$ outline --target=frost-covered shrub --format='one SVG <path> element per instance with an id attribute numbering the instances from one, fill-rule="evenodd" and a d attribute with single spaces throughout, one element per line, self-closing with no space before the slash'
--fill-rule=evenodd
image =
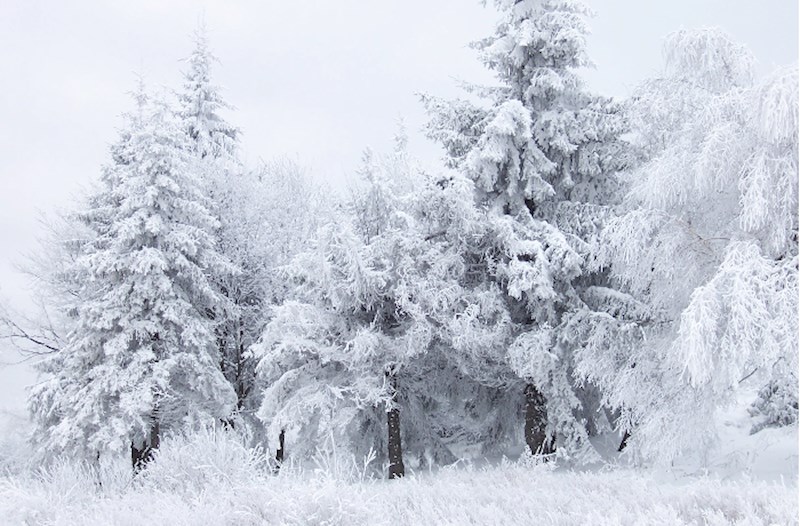
<path id="1" fill-rule="evenodd" d="M 551 472 L 557 468 L 557 462 L 554 454 L 542 455 L 534 455 L 529 449 L 525 449 L 520 457 L 516 461 L 516 466 L 531 470 L 535 472 L 543 473 Z M 509 463 L 504 459 L 503 465 L 511 466 L 515 464 Z"/>
<path id="2" fill-rule="evenodd" d="M 753 426 L 751 432 L 755 433 L 767 427 L 776 427 L 796 424 L 798 420 L 798 386 L 796 378 L 790 376 L 771 381 L 759 390 L 757 399 L 753 403 L 750 409 L 750 414 L 761 420 Z"/>
<path id="3" fill-rule="evenodd" d="M 136 484 L 142 487 L 179 494 L 188 493 L 201 493 L 214 487 L 235 486 L 244 486 L 255 483 L 271 472 L 272 465 L 268 457 L 260 447 L 250 447 L 249 438 L 245 434 L 221 428 L 207 428 L 197 432 L 166 437 L 155 454 L 154 459 L 136 478 Z"/>
<path id="4" fill-rule="evenodd" d="M 318 448 L 312 459 L 314 467 L 313 473 L 316 478 L 322 481 L 333 481 L 341 483 L 362 483 L 373 480 L 375 476 L 379 475 L 375 461 L 377 455 L 374 449 L 370 449 L 364 457 L 359 459 L 351 453 L 341 448 L 337 448 L 334 436 L 330 434 L 327 440 Z"/>
<path id="5" fill-rule="evenodd" d="M 64 457 L 54 458 L 45 466 L 36 469 L 31 467 L 10 477 L 0 478 L 0 521 L 4 524 L 58 524 L 66 509 L 69 514 L 81 515 L 81 510 L 91 509 L 101 499 L 118 499 L 130 488 L 132 475 L 129 462 L 104 462 L 100 464 L 89 464 Z M 91 516 L 83 512 L 83 520 L 92 520 Z"/>

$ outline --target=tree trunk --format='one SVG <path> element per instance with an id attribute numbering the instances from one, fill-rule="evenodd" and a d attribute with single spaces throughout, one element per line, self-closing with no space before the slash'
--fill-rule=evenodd
<path id="1" fill-rule="evenodd" d="M 627 446 L 627 442 L 631 436 L 629 431 L 625 431 L 622 439 L 618 448 L 618 452 L 622 452 L 626 447 Z"/>
<path id="2" fill-rule="evenodd" d="M 139 472 L 146 467 L 147 463 L 151 461 L 155 450 L 159 447 L 160 441 L 160 431 L 158 422 L 154 421 L 149 431 L 149 435 L 139 448 L 133 441 L 131 447 L 131 457 L 133 470 L 135 474 Z"/>
<path id="3" fill-rule="evenodd" d="M 244 334 L 244 323 L 240 317 L 236 321 L 236 329 L 216 329 L 220 335 L 217 339 L 221 355 L 220 368 L 224 376 L 232 386 L 237 396 L 237 404 L 235 413 L 228 417 L 219 419 L 225 429 L 235 429 L 236 421 L 236 415 L 241 415 L 244 411 L 246 399 L 251 390 L 250 379 L 250 372 L 247 361 Z M 232 354 L 228 356 L 229 347 L 233 348 Z"/>
<path id="4" fill-rule="evenodd" d="M 285 454 L 285 447 L 284 449 L 285 441 L 285 430 L 282 429 L 279 435 L 279 446 L 277 450 L 275 455 L 276 465 L 274 471 L 276 474 L 279 470 L 284 460 Z"/>
<path id="5" fill-rule="evenodd" d="M 400 428 L 400 413 L 397 404 L 397 379 L 395 373 L 386 371 L 386 376 L 389 383 L 391 394 L 391 405 L 387 412 L 388 446 L 389 468 L 389 479 L 394 479 L 403 477 L 405 473 L 402 452 Z"/>
<path id="6" fill-rule="evenodd" d="M 525 440 L 532 454 L 549 454 L 554 452 L 552 440 L 548 439 L 546 431 L 547 417 L 546 400 L 542 393 L 532 384 L 527 384 L 524 389 L 525 401 Z"/>
<path id="7" fill-rule="evenodd" d="M 236 367 L 236 383 L 237 407 L 241 412 L 244 408 L 246 399 L 249 393 L 249 376 L 245 377 L 248 371 L 246 367 L 247 362 L 244 332 L 244 323 L 241 318 L 237 320 L 238 325 Z"/>

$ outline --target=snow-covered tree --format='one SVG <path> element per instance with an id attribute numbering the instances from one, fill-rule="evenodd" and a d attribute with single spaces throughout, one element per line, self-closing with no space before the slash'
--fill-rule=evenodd
<path id="1" fill-rule="evenodd" d="M 57 352 L 63 345 L 67 335 L 74 329 L 77 310 L 83 299 L 82 295 L 86 290 L 80 268 L 76 263 L 89 241 L 95 238 L 98 225 L 93 229 L 87 226 L 85 219 L 76 210 L 105 209 L 99 200 L 109 198 L 94 182 L 88 189 L 80 193 L 73 205 L 42 217 L 41 222 L 46 231 L 39 237 L 39 247 L 28 256 L 21 268 L 30 279 L 33 301 L 37 309 L 29 317 L 5 308 L 0 316 L 0 337 L 8 338 L 23 354 L 33 355 Z M 136 88 L 129 93 L 135 105 L 133 110 L 125 115 L 127 126 L 121 129 L 118 141 L 111 146 L 112 161 L 126 165 L 129 161 L 128 149 L 132 129 L 142 126 L 148 99 L 143 76 L 137 75 Z M 106 167 L 107 177 L 113 176 Z M 98 224 L 103 220 L 98 213 Z"/>
<path id="2" fill-rule="evenodd" d="M 441 335 L 459 292 L 447 290 L 465 270 L 460 251 L 451 249 L 458 232 L 456 228 L 444 229 L 466 215 L 457 208 L 471 208 L 472 184 L 451 184 L 418 174 L 407 157 L 401 133 L 396 151 L 390 156 L 365 155 L 362 186 L 337 220 L 321 226 L 311 249 L 297 257 L 286 270 L 297 289 L 293 298 L 278 307 L 255 351 L 260 358 L 259 372 L 266 389 L 260 415 L 269 428 L 272 441 L 285 432 L 292 452 L 301 457 L 310 454 L 332 433 L 339 447 L 360 456 L 373 448 L 389 461 L 390 477 L 402 476 L 404 469 L 403 450 L 416 463 L 450 462 L 455 458 L 445 443 L 448 439 L 475 438 L 476 431 L 452 412 L 466 413 L 464 393 L 476 395 L 474 382 L 460 381 L 457 368 L 444 357 Z M 487 406 L 471 407 L 474 414 Z"/>
<path id="3" fill-rule="evenodd" d="M 597 232 L 619 188 L 615 173 L 626 162 L 627 152 L 620 138 L 626 127 L 618 104 L 585 91 L 577 70 L 590 64 L 585 54 L 585 6 L 575 1 L 526 0 L 520 1 L 503 0 L 496 2 L 503 14 L 494 35 L 475 44 L 485 65 L 496 74 L 501 86 L 470 89 L 480 102 L 464 100 L 446 101 L 427 96 L 422 98 L 431 115 L 428 133 L 445 146 L 449 164 L 473 180 L 478 204 L 488 211 L 489 238 L 473 257 L 484 267 L 485 279 L 503 291 L 510 329 L 495 341 L 490 361 L 504 365 L 523 381 L 525 401 L 525 439 L 532 452 L 549 452 L 557 442 L 563 454 L 576 455 L 587 461 L 594 453 L 587 436 L 595 425 L 604 425 L 596 410 L 597 396 L 573 378 L 573 350 L 582 343 L 572 336 L 580 325 L 590 322 L 587 288 L 604 284 L 604 277 L 593 272 L 589 264 L 597 248 Z"/>
<path id="4" fill-rule="evenodd" d="M 763 393 L 755 409 L 764 413 L 766 422 L 785 423 L 797 420 L 798 199 L 798 81 L 796 68 L 780 69 L 759 83 L 753 83 L 753 58 L 747 50 L 716 29 L 674 32 L 666 40 L 666 69 L 662 77 L 646 82 L 635 95 L 631 111 L 635 140 L 649 160 L 629 175 L 633 185 L 622 214 L 608 223 L 598 264 L 606 268 L 629 295 L 622 303 L 637 310 L 644 342 L 624 348 L 610 346 L 603 331 L 596 331 L 584 357 L 583 372 L 602 386 L 610 402 L 625 413 L 628 427 L 634 427 L 632 441 L 645 456 L 666 460 L 688 452 L 704 452 L 716 440 L 715 411 L 732 403 L 742 389 Z"/>
<path id="5" fill-rule="evenodd" d="M 211 276 L 213 283 L 225 300 L 214 313 L 217 324 L 217 342 L 221 356 L 220 367 L 237 393 L 240 417 L 252 413 L 258 405 L 258 392 L 254 391 L 255 364 L 246 350 L 257 340 L 270 316 L 270 306 L 282 303 L 288 289 L 287 284 L 277 273 L 278 268 L 288 263 L 292 257 L 304 249 L 317 223 L 326 217 L 325 204 L 299 165 L 288 158 L 277 159 L 253 169 L 245 169 L 240 161 L 239 130 L 225 120 L 223 113 L 233 107 L 224 100 L 220 89 L 212 82 L 211 67 L 216 60 L 209 48 L 206 28 L 200 27 L 194 35 L 195 48 L 189 58 L 182 91 L 179 95 L 179 116 L 193 153 L 199 158 L 199 169 L 212 201 L 212 211 L 220 219 L 216 233 L 220 250 L 235 266 L 236 271 Z"/>
<path id="6" fill-rule="evenodd" d="M 72 269 L 82 284 L 74 327 L 61 350 L 40 364 L 46 378 L 31 390 L 30 407 L 37 425 L 36 440 L 51 453 L 64 452 L 93 459 L 103 452 L 120 452 L 130 447 L 134 468 L 148 459 L 163 432 L 185 428 L 209 418 L 227 417 L 235 404 L 235 395 L 219 371 L 217 351 L 214 344 L 214 322 L 208 316 L 220 299 L 207 276 L 230 265 L 217 251 L 213 232 L 218 223 L 209 211 L 209 202 L 197 177 L 196 157 L 189 155 L 184 134 L 163 102 L 145 105 L 141 100 L 135 113 L 127 119 L 118 143 L 112 147 L 112 162 L 103 170 L 101 187 L 80 216 L 93 235 L 82 247 Z"/>
<path id="7" fill-rule="evenodd" d="M 210 210 L 219 220 L 216 235 L 220 249 L 234 265 L 234 271 L 211 276 L 212 282 L 224 300 L 217 305 L 213 315 L 216 321 L 217 343 L 221 357 L 220 368 L 237 393 L 239 410 L 244 410 L 252 389 L 254 363 L 246 358 L 246 349 L 254 341 L 261 321 L 252 317 L 253 306 L 265 303 L 257 291 L 259 277 L 248 266 L 247 253 L 252 250 L 251 239 L 246 238 L 245 231 L 263 226 L 247 224 L 261 204 L 254 200 L 252 191 L 257 191 L 257 175 L 244 169 L 239 158 L 239 130 L 227 122 L 222 113 L 233 108 L 224 100 L 220 88 L 213 83 L 211 67 L 217 60 L 209 49 L 207 30 L 202 25 L 194 33 L 194 49 L 187 60 L 188 68 L 184 73 L 183 89 L 178 93 L 178 118 L 187 137 L 186 144 L 198 159 L 197 169 L 211 199 Z"/>
<path id="8" fill-rule="evenodd" d="M 219 343 L 225 352 L 222 369 L 237 392 L 240 410 L 246 415 L 256 411 L 260 402 L 260 394 L 255 387 L 255 362 L 247 351 L 262 333 L 267 322 L 271 319 L 273 306 L 282 304 L 291 292 L 291 284 L 279 270 L 306 248 L 318 225 L 331 214 L 320 193 L 296 162 L 286 158 L 264 163 L 254 170 L 244 170 L 229 177 L 225 194 L 225 207 L 221 212 L 221 250 L 241 271 L 221 281 L 225 295 L 234 301 L 233 317 L 226 321 L 225 330 L 218 330 Z"/>
<path id="9" fill-rule="evenodd" d="M 285 432 L 295 452 L 309 454 L 330 434 L 340 439 L 338 444 L 346 450 L 358 451 L 367 428 L 380 429 L 378 407 L 386 407 L 389 441 L 390 477 L 403 476 L 404 470 L 399 439 L 399 415 L 397 409 L 398 374 L 406 356 L 420 351 L 420 345 L 411 345 L 391 294 L 391 261 L 382 254 L 378 245 L 397 211 L 384 187 L 373 191 L 373 197 L 381 197 L 381 215 L 369 224 L 362 223 L 362 236 L 343 210 L 335 223 L 322 225 L 310 250 L 296 257 L 285 271 L 296 285 L 295 298 L 278 307 L 261 340 L 254 350 L 259 359 L 259 373 L 266 388 L 259 416 L 269 426 L 269 438 L 274 441 Z M 375 188 L 381 182 L 373 178 L 371 186 Z M 373 174 L 368 164 L 366 171 Z"/>
<path id="10" fill-rule="evenodd" d="M 194 49 L 187 60 L 188 68 L 184 74 L 183 90 L 178 94 L 179 102 L 179 114 L 182 124 L 192 143 L 192 147 L 201 158 L 210 157 L 217 159 L 226 159 L 235 162 L 237 157 L 239 130 L 227 122 L 220 112 L 233 108 L 222 97 L 220 88 L 212 83 L 211 66 L 217 60 L 209 49 L 207 30 L 201 25 L 194 34 Z"/>

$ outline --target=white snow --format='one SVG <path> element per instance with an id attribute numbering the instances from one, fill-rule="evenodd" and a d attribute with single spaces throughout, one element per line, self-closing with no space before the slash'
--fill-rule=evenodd
<path id="1" fill-rule="evenodd" d="M 775 462 L 784 450 L 796 445 L 796 430 L 766 433 L 774 441 L 766 451 L 751 458 L 751 477 L 732 478 L 712 472 L 706 475 L 689 475 L 678 472 L 644 471 L 608 467 L 592 472 L 567 472 L 544 465 L 529 467 L 507 462 L 481 469 L 462 464 L 434 472 L 412 473 L 399 482 L 373 478 L 363 464 L 334 450 L 316 457 L 316 467 L 304 469 L 286 466 L 278 476 L 272 474 L 263 455 L 247 449 L 239 438 L 210 433 L 197 435 L 190 440 L 168 440 L 156 460 L 140 478 L 131 482 L 130 469 L 124 460 L 94 472 L 70 462 L 59 462 L 47 470 L 0 477 L 0 522 L 9 525 L 129 525 L 152 524 L 209 525 L 304 524 L 379 525 L 386 524 L 599 525 L 732 524 L 765 525 L 796 525 L 798 509 L 795 447 L 795 470 Z M 768 473 L 770 482 L 755 477 L 774 467 L 780 471 Z"/>

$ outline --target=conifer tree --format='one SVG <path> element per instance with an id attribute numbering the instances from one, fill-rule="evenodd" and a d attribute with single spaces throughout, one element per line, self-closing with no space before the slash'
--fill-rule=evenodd
<path id="1" fill-rule="evenodd" d="M 194 34 L 194 49 L 187 60 L 188 68 L 184 74 L 183 88 L 179 95 L 179 114 L 183 128 L 191 141 L 193 150 L 202 158 L 225 159 L 235 163 L 237 158 L 239 130 L 227 122 L 221 115 L 221 111 L 233 108 L 222 97 L 220 88 L 212 83 L 211 72 L 212 63 L 218 60 L 210 51 L 206 26 L 200 26 Z"/>
<path id="2" fill-rule="evenodd" d="M 266 390 L 259 415 L 268 426 L 270 440 L 279 441 L 283 433 L 293 455 L 309 455 L 332 434 L 339 448 L 360 456 L 376 450 L 379 458 L 389 460 L 389 478 L 402 477 L 409 452 L 415 465 L 454 460 L 438 432 L 451 424 L 437 418 L 458 419 L 447 413 L 446 395 L 438 381 L 454 382 L 443 371 L 448 369 L 436 347 L 436 334 L 442 324 L 434 319 L 441 298 L 442 280 L 461 270 L 459 253 L 444 254 L 430 241 L 444 232 L 432 232 L 436 214 L 447 216 L 449 211 L 439 206 L 442 188 L 435 183 L 420 185 L 415 170 L 410 166 L 401 136 L 396 151 L 388 158 L 367 153 L 361 173 L 365 185 L 336 220 L 321 226 L 310 249 L 296 257 L 286 269 L 297 290 L 291 298 L 276 310 L 254 352 L 260 357 L 258 372 Z"/>
<path id="3" fill-rule="evenodd" d="M 237 393 L 239 410 L 243 409 L 252 388 L 253 376 L 253 364 L 246 358 L 246 349 L 254 340 L 254 321 L 251 311 L 262 303 L 262 298 L 255 294 L 254 281 L 258 279 L 247 267 L 242 255 L 247 253 L 248 247 L 242 245 L 249 241 L 241 237 L 242 225 L 251 217 L 247 207 L 254 205 L 239 188 L 246 185 L 251 190 L 253 174 L 246 173 L 239 160 L 239 130 L 227 122 L 221 113 L 232 108 L 223 98 L 219 87 L 212 83 L 212 64 L 217 60 L 209 49 L 207 30 L 202 24 L 194 33 L 194 48 L 187 61 L 188 67 L 184 74 L 183 90 L 178 94 L 178 115 L 191 153 L 198 158 L 197 166 L 203 183 L 211 199 L 210 210 L 219 220 L 216 236 L 221 250 L 235 266 L 233 272 L 211 276 L 212 281 L 223 299 L 213 313 L 216 323 L 216 338 L 221 358 L 220 368 Z"/>
<path id="4" fill-rule="evenodd" d="M 447 101 L 428 96 L 422 97 L 431 115 L 428 133 L 446 148 L 447 163 L 473 180 L 478 204 L 487 211 L 490 228 L 486 245 L 475 256 L 486 268 L 485 278 L 502 289 L 511 324 L 510 331 L 495 342 L 493 362 L 506 364 L 524 383 L 526 441 L 532 453 L 551 452 L 556 442 L 564 446 L 563 453 L 591 458 L 594 453 L 587 436 L 592 427 L 602 424 L 594 407 L 585 407 L 597 399 L 573 378 L 575 342 L 568 337 L 592 308 L 585 294 L 590 285 L 603 284 L 603 277 L 594 274 L 588 264 L 595 250 L 598 229 L 619 187 L 614 175 L 625 158 L 625 144 L 619 139 L 626 127 L 619 107 L 612 101 L 585 91 L 577 70 L 590 64 L 585 52 L 585 6 L 575 1 L 526 0 L 499 0 L 502 17 L 494 35 L 475 44 L 485 65 L 497 75 L 500 87 L 470 87 L 471 92 L 487 104 L 476 104 L 465 100 Z"/>
<path id="5" fill-rule="evenodd" d="M 255 388 L 255 364 L 247 350 L 256 340 L 271 317 L 271 308 L 283 302 L 289 287 L 278 270 L 306 247 L 316 225 L 328 216 L 327 207 L 301 167 L 293 160 L 281 158 L 266 162 L 253 169 L 247 169 L 241 163 L 239 149 L 240 131 L 225 120 L 223 113 L 232 109 L 212 80 L 212 66 L 217 60 L 210 51 L 206 27 L 200 26 L 194 36 L 195 47 L 189 59 L 179 103 L 178 115 L 192 152 L 199 160 L 199 169 L 212 201 L 212 211 L 220 219 L 216 234 L 221 252 L 235 265 L 235 271 L 212 276 L 212 281 L 224 299 L 213 314 L 217 323 L 217 342 L 221 356 L 220 367 L 238 395 L 239 419 L 257 410 L 260 393 Z"/>
<path id="6" fill-rule="evenodd" d="M 148 460 L 164 431 L 178 430 L 230 414 L 236 398 L 217 366 L 218 356 L 214 343 L 214 324 L 207 314 L 221 300 L 207 277 L 230 266 L 217 251 L 214 236 L 217 223 L 209 211 L 209 202 L 198 179 L 194 158 L 187 154 L 185 136 L 162 101 L 147 105 L 140 96 L 136 113 L 128 117 L 118 143 L 112 149 L 112 162 L 104 169 L 101 188 L 91 199 L 89 208 L 79 215 L 93 236 L 82 248 L 74 269 L 83 284 L 74 327 L 63 349 L 41 365 L 48 377 L 31 391 L 30 407 L 37 424 L 37 440 L 51 452 L 67 452 L 94 460 L 102 451 L 119 453 L 129 447 L 135 470 Z"/>

